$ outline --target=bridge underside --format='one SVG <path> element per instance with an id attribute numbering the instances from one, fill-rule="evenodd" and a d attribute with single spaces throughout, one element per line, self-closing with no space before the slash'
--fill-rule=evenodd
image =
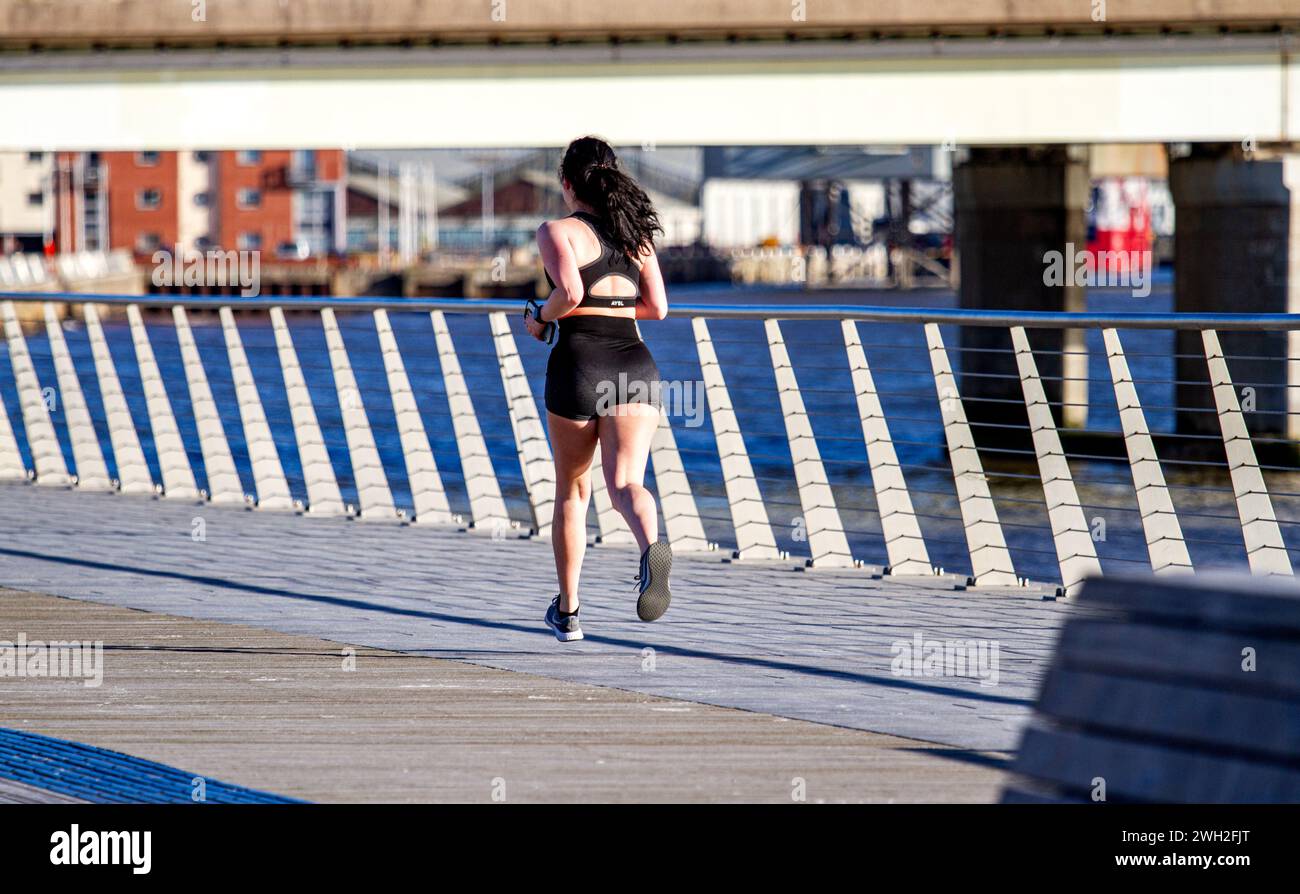
<path id="1" fill-rule="evenodd" d="M 112 3 L 78 0 L 34 3 L 29 0 L 0 0 L 0 47 L 41 48 L 145 46 L 282 45 L 339 42 L 347 44 L 603 40 L 799 38 L 874 35 L 889 37 L 1166 33 L 1213 33 L 1220 30 L 1269 31 L 1295 21 L 1297 12 L 1290 0 L 1199 0 L 1195 4 L 1162 0 L 1126 0 L 1109 5 L 1101 0 L 1036 0 L 1032 3 L 1008 3 L 1003 0 L 822 0 L 811 3 L 782 0 L 658 0 L 654 4 L 627 0 L 550 0 L 454 2 L 401 2 L 397 0 L 298 0 L 273 4 L 260 0 L 118 0 Z"/>
<path id="2" fill-rule="evenodd" d="M 1296 141 L 1300 132 L 1300 69 L 1288 65 L 1287 35 L 1217 37 L 895 41 L 876 40 L 599 45 L 123 51 L 20 54 L 0 58 L 0 100 L 18 126 L 0 127 L 0 149 L 200 149 L 329 146 L 374 148 L 554 146 L 593 131 L 620 145 L 917 144 L 1002 145 L 1110 142 Z"/>

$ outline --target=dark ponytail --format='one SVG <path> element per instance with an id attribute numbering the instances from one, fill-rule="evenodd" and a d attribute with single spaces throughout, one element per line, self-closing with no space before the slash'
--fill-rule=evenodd
<path id="1" fill-rule="evenodd" d="M 576 198 L 592 208 L 604 225 L 609 240 L 627 255 L 637 257 L 653 245 L 655 235 L 664 231 L 647 193 L 630 177 L 619 169 L 614 151 L 605 141 L 591 135 L 572 141 L 567 148 L 560 169 L 560 176 L 568 182 Z"/>

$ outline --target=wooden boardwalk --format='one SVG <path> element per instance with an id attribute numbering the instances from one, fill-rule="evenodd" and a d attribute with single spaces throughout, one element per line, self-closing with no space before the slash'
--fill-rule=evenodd
<path id="1" fill-rule="evenodd" d="M 905 582 L 874 577 L 865 571 L 801 572 L 792 565 L 732 565 L 713 555 L 680 558 L 674 574 L 674 605 L 664 620 L 648 626 L 635 620 L 632 593 L 635 553 L 623 547 L 593 547 L 584 576 L 584 643 L 563 648 L 539 621 L 554 584 L 549 544 L 416 526 L 348 521 L 21 485 L 0 486 L 0 586 L 68 597 L 102 607 L 5 594 L 0 638 L 49 636 L 105 641 L 105 685 L 96 691 L 62 681 L 0 680 L 1 725 L 123 750 L 246 786 L 309 799 L 482 800 L 493 777 L 517 780 L 512 799 L 789 800 L 792 778 L 821 779 L 808 800 L 987 800 L 996 796 L 998 773 L 988 766 L 1015 747 L 1067 605 L 1041 600 L 1043 590 L 961 591 L 951 579 Z M 892 666 L 895 646 L 919 636 L 925 641 L 986 641 L 999 649 L 996 686 L 963 677 L 899 675 Z M 341 672 L 341 643 L 359 647 L 356 673 Z"/>
<path id="2" fill-rule="evenodd" d="M 0 679 L 0 725 L 94 744 L 183 768 L 196 774 L 313 801 L 490 801 L 498 791 L 509 801 L 789 801 L 800 779 L 808 801 L 990 801 L 998 795 L 1002 773 L 961 751 L 893 737 L 514 673 L 454 661 L 365 648 L 355 649 L 355 671 L 343 671 L 343 645 L 318 639 L 9 591 L 0 593 L 0 623 L 6 631 L 20 625 L 31 639 L 73 639 L 91 634 L 104 638 L 107 672 L 103 688 L 87 688 L 77 681 Z"/>

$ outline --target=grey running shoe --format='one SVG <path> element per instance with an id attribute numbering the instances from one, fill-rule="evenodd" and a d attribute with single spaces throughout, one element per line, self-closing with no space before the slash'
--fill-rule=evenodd
<path id="1" fill-rule="evenodd" d="M 561 615 L 558 606 L 560 596 L 556 595 L 552 600 L 545 614 L 545 622 L 553 631 L 558 641 L 563 642 L 572 642 L 582 640 L 584 636 L 576 612 L 571 615 Z"/>
<path id="2" fill-rule="evenodd" d="M 639 596 L 637 604 L 638 617 L 644 621 L 654 621 L 665 613 L 671 600 L 671 592 L 669 586 L 669 578 L 672 562 L 672 551 L 668 542 L 659 541 L 649 545 L 641 557 L 640 571 L 636 578 L 639 583 Z"/>

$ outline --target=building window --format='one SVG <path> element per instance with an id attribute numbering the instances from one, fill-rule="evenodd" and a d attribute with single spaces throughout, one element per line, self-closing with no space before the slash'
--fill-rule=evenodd
<path id="1" fill-rule="evenodd" d="M 252 232 L 244 232 L 239 234 L 237 241 L 238 249 L 245 251 L 253 251 L 260 250 L 262 245 L 262 239 L 260 233 Z"/>
<path id="2" fill-rule="evenodd" d="M 41 207 L 44 203 L 44 193 L 37 191 L 39 192 L 32 192 L 27 195 L 27 205 L 34 207 Z"/>
<path id="3" fill-rule="evenodd" d="M 195 239 L 195 248 L 199 251 L 206 252 L 215 249 L 216 246 L 214 241 L 208 236 L 203 236 Z"/>
<path id="4" fill-rule="evenodd" d="M 254 166 L 260 163 L 262 154 L 260 150 L 239 150 L 236 154 L 236 163 L 241 166 Z"/>
<path id="5" fill-rule="evenodd" d="M 211 200 L 210 194 L 206 192 L 199 192 L 194 195 L 193 200 L 196 207 L 204 208 L 209 207 Z"/>
<path id="6" fill-rule="evenodd" d="M 136 206 L 138 210 L 155 210 L 161 205 L 161 193 L 158 189 L 150 188 L 137 190 L 136 197 Z"/>
<path id="7" fill-rule="evenodd" d="M 298 181 L 308 181 L 316 179 L 316 152 L 312 150 L 296 150 L 293 155 L 292 168 L 294 176 Z"/>
<path id="8" fill-rule="evenodd" d="M 241 188 L 237 191 L 236 198 L 237 207 L 243 209 L 254 209 L 260 207 L 261 201 L 261 197 L 260 190 L 253 188 Z"/>
<path id="9" fill-rule="evenodd" d="M 159 163 L 160 153 L 156 151 L 144 151 L 135 153 L 135 162 L 137 166 L 144 167 L 151 167 L 155 166 Z"/>
<path id="10" fill-rule="evenodd" d="M 136 239 L 136 252 L 139 254 L 150 254 L 158 250 L 161 244 L 161 237 L 156 233 L 139 233 Z"/>
<path id="11" fill-rule="evenodd" d="M 211 161 L 212 152 L 207 150 L 200 150 L 193 153 L 193 160 L 197 163 L 205 164 Z"/>
<path id="12" fill-rule="evenodd" d="M 43 151 L 29 151 L 27 154 L 27 159 L 28 163 L 37 164 L 43 162 L 45 154 Z"/>

